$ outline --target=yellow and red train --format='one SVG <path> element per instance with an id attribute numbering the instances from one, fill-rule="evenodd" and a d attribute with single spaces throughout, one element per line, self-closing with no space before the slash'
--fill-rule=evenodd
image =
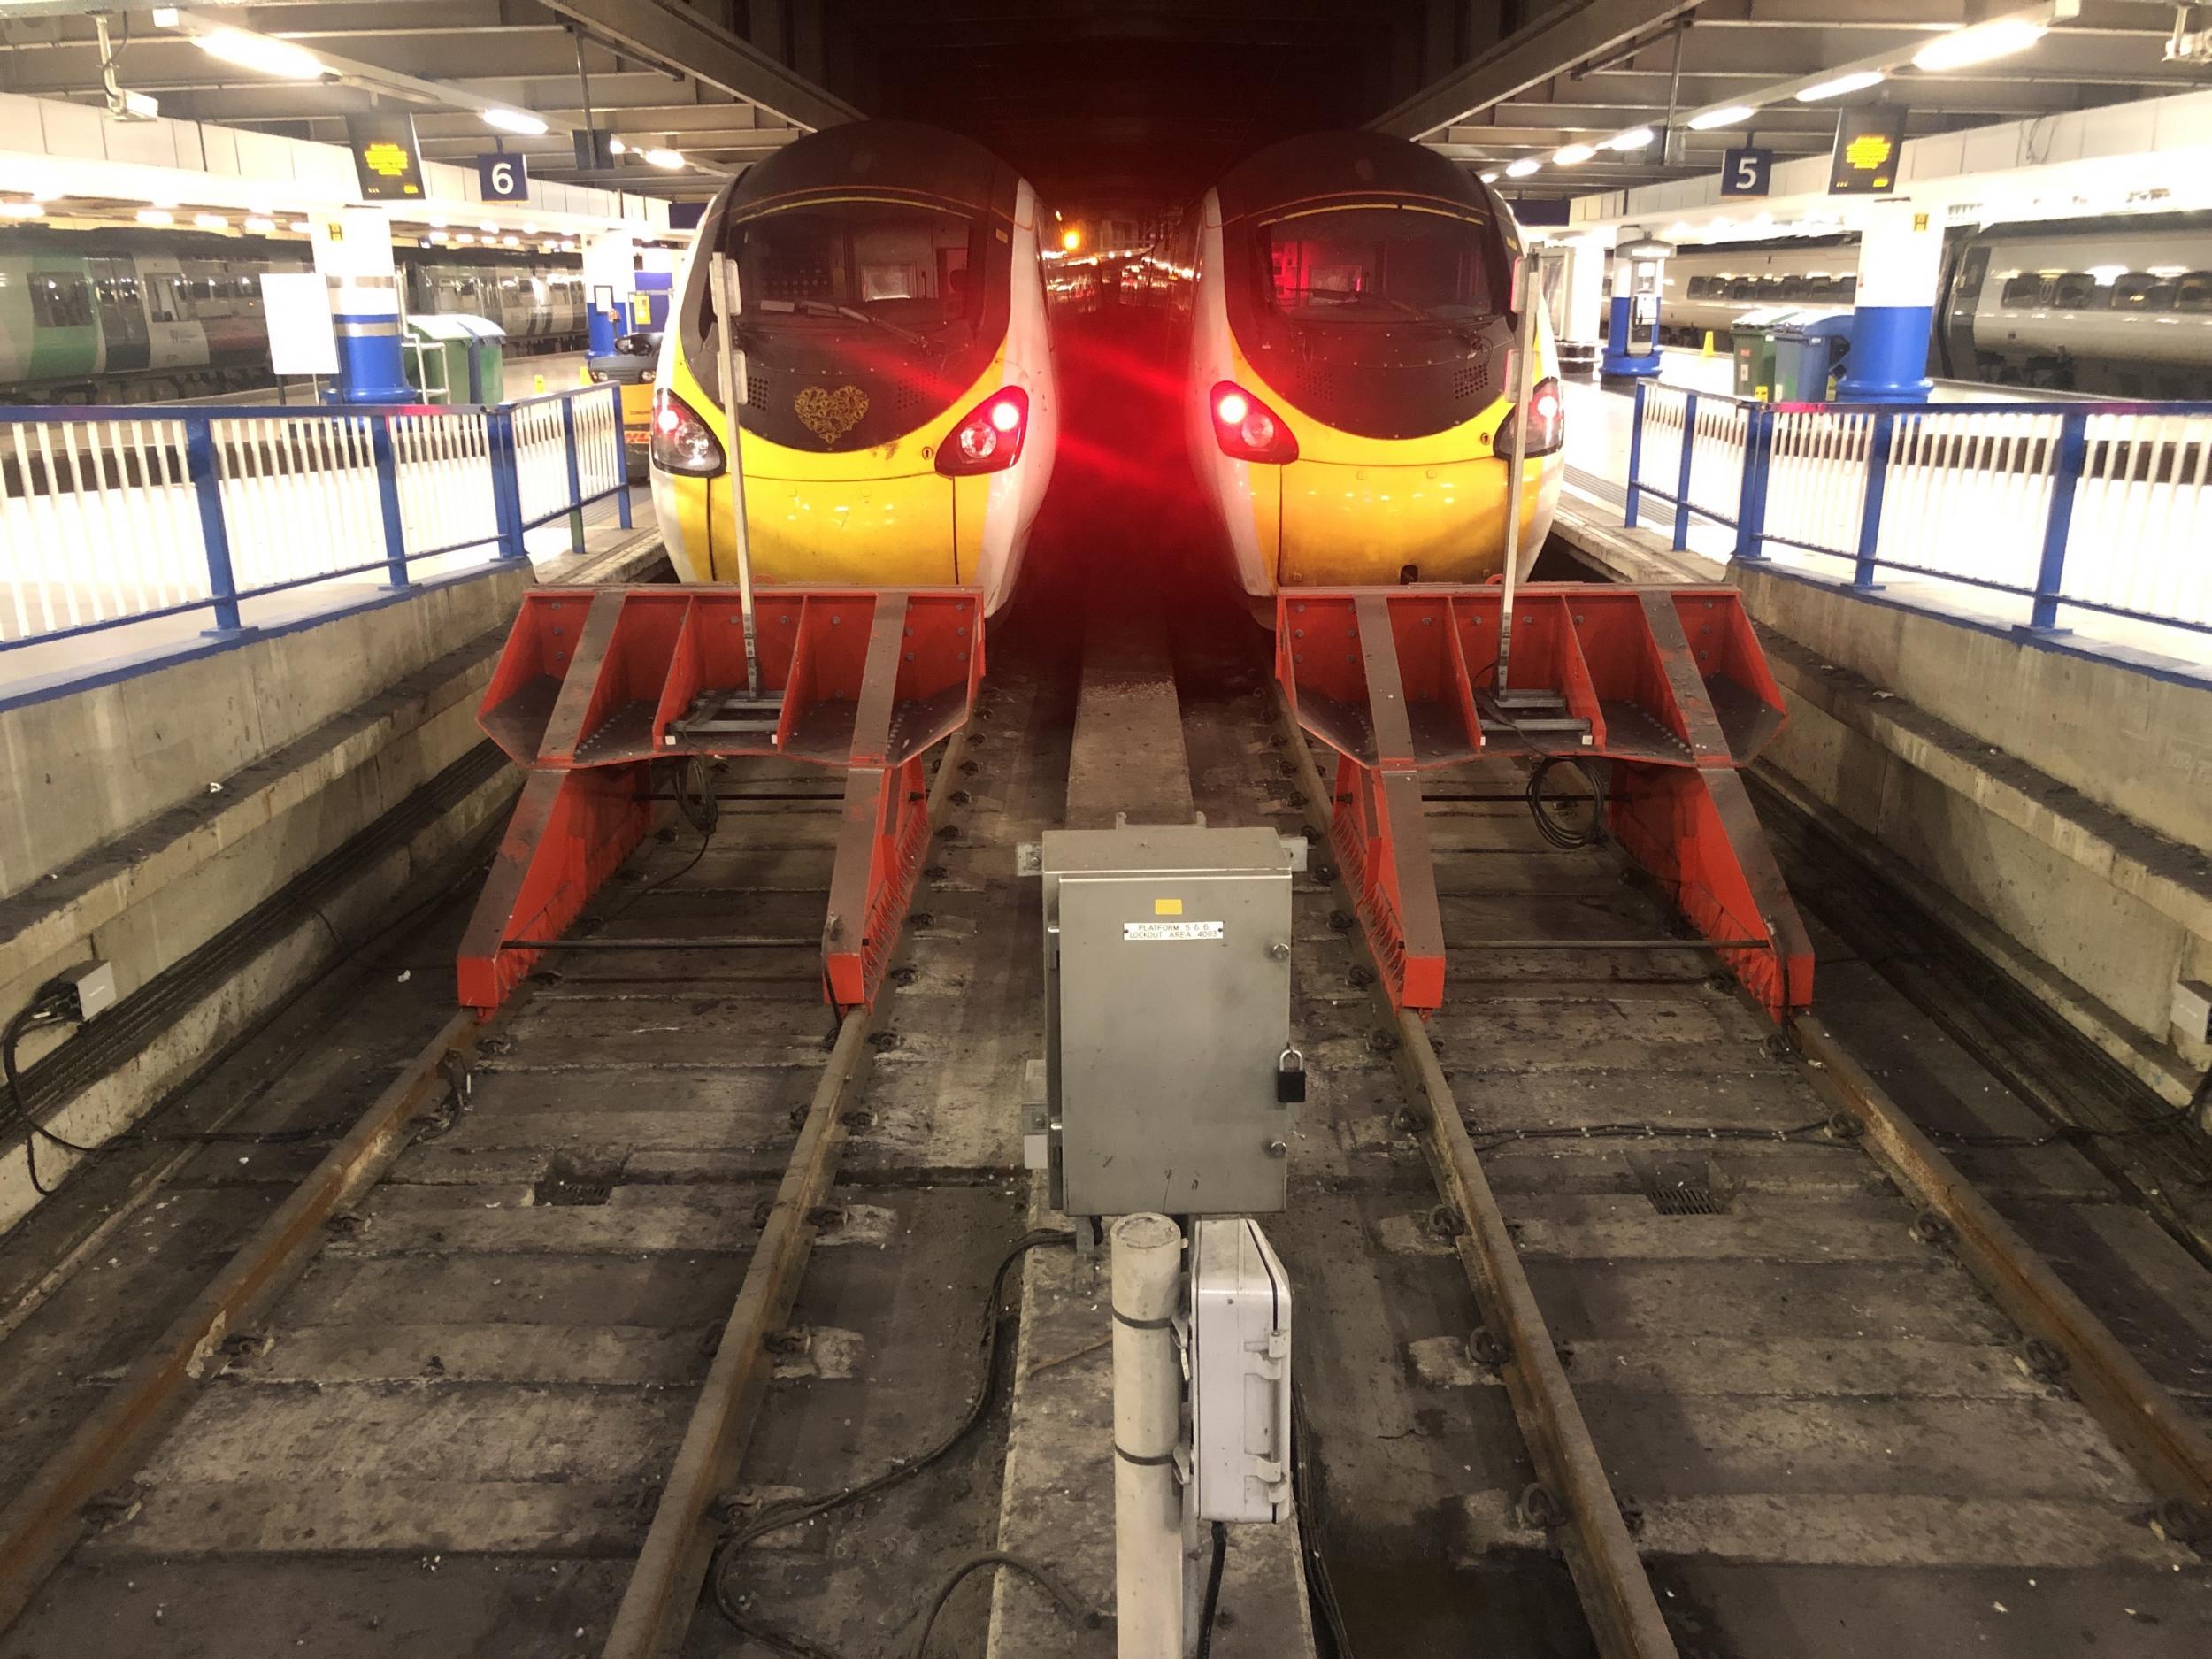
<path id="1" fill-rule="evenodd" d="M 751 575 L 760 584 L 978 585 L 993 611 L 1010 597 L 1053 465 L 1060 423 L 1039 227 L 1051 218 L 1028 181 L 973 142 L 922 126 L 871 120 L 830 128 L 798 140 L 749 171 L 710 204 L 678 287 L 657 379 L 651 472 L 658 519 L 680 577 L 698 582 L 736 579 L 735 523 L 709 260 L 718 251 L 736 264 L 745 396 L 741 439 Z"/>

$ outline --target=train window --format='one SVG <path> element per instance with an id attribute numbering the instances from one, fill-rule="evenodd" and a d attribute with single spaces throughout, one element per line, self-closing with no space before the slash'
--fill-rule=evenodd
<path id="1" fill-rule="evenodd" d="M 1717 279 L 1709 275 L 1693 276 L 1689 281 L 1686 292 L 1688 297 L 1694 299 L 1705 298 L 1711 295 L 1717 283 Z"/>
<path id="2" fill-rule="evenodd" d="M 183 319 L 186 311 L 180 292 L 181 282 L 177 276 L 167 274 L 156 274 L 149 277 L 147 284 L 148 313 L 152 322 L 174 323 Z"/>
<path id="3" fill-rule="evenodd" d="M 1758 284 L 1756 279 L 1746 276 L 1731 279 L 1727 283 L 1726 296 L 1731 301 L 1750 300 L 1756 296 Z"/>
<path id="4" fill-rule="evenodd" d="M 2185 312 L 2212 312 L 2212 272 L 2197 271 L 2186 273 L 2179 279 L 2174 309 Z"/>
<path id="5" fill-rule="evenodd" d="M 79 275 L 31 272 L 27 285 L 34 325 L 46 329 L 88 326 L 93 320 L 92 300 L 88 284 Z"/>
<path id="6" fill-rule="evenodd" d="M 733 241 L 747 302 L 782 303 L 765 314 L 772 318 L 786 308 L 838 326 L 837 306 L 852 308 L 902 326 L 927 328 L 964 319 L 972 314 L 979 297 L 969 274 L 982 258 L 983 226 L 966 216 L 922 205 L 881 201 L 851 201 L 831 205 L 800 206 L 741 221 L 726 234 L 726 248 Z"/>
<path id="7" fill-rule="evenodd" d="M 1395 207 L 1355 207 L 1308 213 L 1260 227 L 1271 301 L 1279 313 L 1305 319 L 1378 321 L 1487 318 L 1502 309 L 1505 289 L 1494 233 L 1487 224 L 1442 213 Z"/>
<path id="8" fill-rule="evenodd" d="M 2113 285 L 2111 308 L 2116 311 L 2163 311 L 2174 309 L 2177 287 L 2172 282 L 2162 282 L 2150 273 L 2131 273 L 2117 279 Z"/>
<path id="9" fill-rule="evenodd" d="M 2061 274 L 2054 283 L 2051 303 L 2059 309 L 2078 311 L 2095 307 L 2101 303 L 2102 294 L 2094 276 L 2085 272 L 2069 272 Z"/>
<path id="10" fill-rule="evenodd" d="M 2039 273 L 2023 273 L 2013 275 L 2005 281 L 2001 296 L 2001 303 L 2007 308 L 2032 307 L 2040 303 L 2043 294 L 2044 280 Z"/>

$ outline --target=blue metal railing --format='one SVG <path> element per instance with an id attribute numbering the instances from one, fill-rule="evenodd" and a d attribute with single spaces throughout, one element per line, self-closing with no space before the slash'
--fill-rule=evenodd
<path id="1" fill-rule="evenodd" d="M 580 549 L 584 509 L 612 495 L 622 527 L 631 527 L 621 387 L 593 385 L 500 405 L 257 406 L 0 406 L 0 651 L 195 612 L 208 614 L 216 634 L 240 631 L 248 602 L 325 581 L 381 573 L 388 588 L 411 588 L 425 562 L 480 550 L 488 560 L 526 558 L 527 531 L 565 516 Z"/>
<path id="2" fill-rule="evenodd" d="M 1635 388 L 1624 524 L 1637 527 L 1647 497 L 1673 508 L 1672 547 L 1683 550 L 1700 518 L 1733 530 L 1732 556 L 1755 561 L 1778 547 L 1849 563 L 1852 586 L 1872 589 L 1883 572 L 1902 572 L 2016 596 L 2028 603 L 2028 631 L 2058 633 L 2060 611 L 2070 608 L 2210 634 L 2212 629 L 2212 403 L 2062 402 L 1841 404 L 1769 403 L 1663 385 Z M 1720 494 L 1699 495 L 1700 475 Z"/>

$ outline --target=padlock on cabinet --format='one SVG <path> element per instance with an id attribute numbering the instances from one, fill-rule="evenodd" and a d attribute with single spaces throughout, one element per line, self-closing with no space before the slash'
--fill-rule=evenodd
<path id="1" fill-rule="evenodd" d="M 1285 1106 L 1303 1104 L 1307 1098 L 1307 1077 L 1303 1056 L 1295 1048 L 1285 1048 L 1279 1058 L 1276 1084 L 1278 1103 Z"/>

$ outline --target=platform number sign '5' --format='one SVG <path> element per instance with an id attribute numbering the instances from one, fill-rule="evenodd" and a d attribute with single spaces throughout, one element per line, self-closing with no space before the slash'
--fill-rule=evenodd
<path id="1" fill-rule="evenodd" d="M 1763 196 L 1768 195 L 1774 153 L 1769 150 L 1755 148 L 1731 148 L 1724 151 L 1720 193 L 1724 196 Z"/>
<path id="2" fill-rule="evenodd" d="M 523 201 L 528 198 L 528 180 L 526 158 L 521 155 L 491 154 L 476 157 L 481 198 L 488 201 Z"/>

